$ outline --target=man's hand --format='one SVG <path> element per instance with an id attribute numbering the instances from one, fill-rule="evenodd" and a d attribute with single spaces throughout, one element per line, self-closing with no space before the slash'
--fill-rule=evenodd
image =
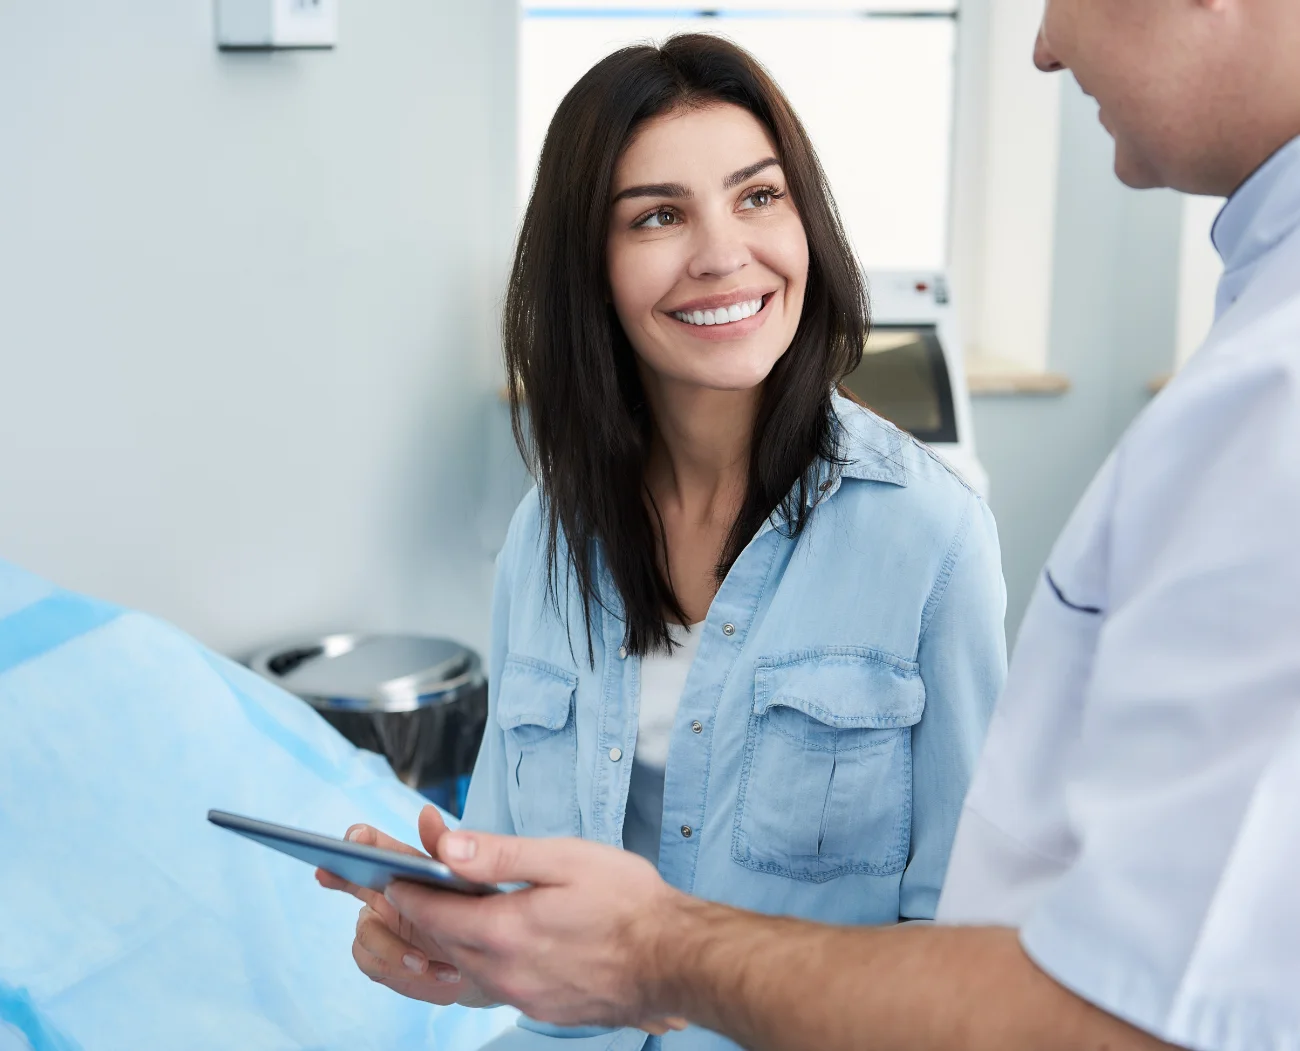
<path id="1" fill-rule="evenodd" d="M 351 883 L 322 869 L 316 869 L 316 879 L 324 888 L 348 892 L 363 903 L 357 921 L 352 955 L 360 970 L 374 981 L 408 997 L 440 1005 L 456 1003 L 473 1007 L 487 1006 L 494 1002 L 471 982 L 465 981 L 437 940 L 414 928 L 380 893 Z M 364 824 L 349 829 L 345 837 L 354 842 L 420 856 L 421 852 Z M 426 807 L 420 814 L 419 831 L 422 842 L 431 855 L 447 827 L 435 807 Z"/>
<path id="2" fill-rule="evenodd" d="M 403 882 L 391 885 L 386 895 L 412 929 L 439 945 L 460 972 L 491 998 L 517 1006 L 534 1019 L 559 1024 L 632 1025 L 653 1033 L 685 1027 L 684 1020 L 664 1017 L 656 1008 L 652 966 L 663 954 L 664 919 L 689 905 L 690 899 L 667 886 L 647 861 L 626 851 L 578 840 L 544 840 L 451 831 L 435 840 L 435 855 L 466 878 L 483 882 L 526 882 L 531 887 L 487 898 L 472 898 Z"/>
<path id="3" fill-rule="evenodd" d="M 647 862 L 625 851 L 576 840 L 542 840 L 447 831 L 433 844 L 435 855 L 465 878 L 485 882 L 528 882 L 527 890 L 476 899 L 401 882 L 391 885 L 386 895 L 415 930 L 438 943 L 462 974 L 494 999 L 513 1004 L 538 1020 L 562 1024 L 634 1025 L 653 1033 L 684 1026 L 683 1016 L 757 1051 L 851 1051 L 1036 1051 L 1047 1046 L 1062 1051 L 1169 1051 L 1168 1046 L 1092 1006 L 1052 980 L 1027 957 L 1013 929 L 910 926 L 847 928 L 761 915 L 693 899 L 667 886 Z"/>

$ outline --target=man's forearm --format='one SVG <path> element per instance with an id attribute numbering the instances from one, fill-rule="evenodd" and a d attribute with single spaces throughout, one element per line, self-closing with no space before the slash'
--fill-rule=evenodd
<path id="1" fill-rule="evenodd" d="M 883 928 L 840 928 L 764 916 L 684 899 L 667 922 L 653 956 L 657 1005 L 665 1016 L 681 1015 L 757 1051 L 800 1051 L 812 1047 L 832 1051 L 1076 1051 L 1152 1051 L 1169 1046 L 1092 1006 L 1055 983 L 1025 955 L 1014 932 L 1008 929 L 913 926 Z"/>

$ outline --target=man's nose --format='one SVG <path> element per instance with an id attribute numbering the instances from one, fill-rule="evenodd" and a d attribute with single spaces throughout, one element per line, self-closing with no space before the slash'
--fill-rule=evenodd
<path id="1" fill-rule="evenodd" d="M 1047 40 L 1044 26 L 1040 24 L 1034 47 L 1033 56 L 1034 63 L 1039 70 L 1046 73 L 1058 72 L 1065 69 L 1065 65 L 1055 56 L 1050 47 Z"/>

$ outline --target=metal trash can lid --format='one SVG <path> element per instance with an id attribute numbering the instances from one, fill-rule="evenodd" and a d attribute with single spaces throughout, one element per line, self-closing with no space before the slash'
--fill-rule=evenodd
<path id="1" fill-rule="evenodd" d="M 452 702 L 484 683 L 480 660 L 472 650 L 450 640 L 418 635 L 343 633 L 291 641 L 261 651 L 248 662 L 251 669 L 302 698 L 317 709 L 392 712 L 410 712 L 427 706 Z"/>

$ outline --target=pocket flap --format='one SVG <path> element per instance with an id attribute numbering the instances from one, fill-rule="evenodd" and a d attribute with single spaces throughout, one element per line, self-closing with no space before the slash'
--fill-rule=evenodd
<path id="1" fill-rule="evenodd" d="M 509 655 L 504 665 L 498 694 L 496 719 L 503 729 L 513 729 L 523 725 L 532 725 L 555 731 L 563 729 L 568 722 L 577 680 L 575 675 L 549 663 L 532 658 Z"/>
<path id="2" fill-rule="evenodd" d="M 821 723 L 838 729 L 903 727 L 915 724 L 922 716 L 925 694 L 918 664 L 877 651 L 853 646 L 759 659 L 755 675 L 754 713 L 760 715 L 777 706 L 792 708 Z"/>

